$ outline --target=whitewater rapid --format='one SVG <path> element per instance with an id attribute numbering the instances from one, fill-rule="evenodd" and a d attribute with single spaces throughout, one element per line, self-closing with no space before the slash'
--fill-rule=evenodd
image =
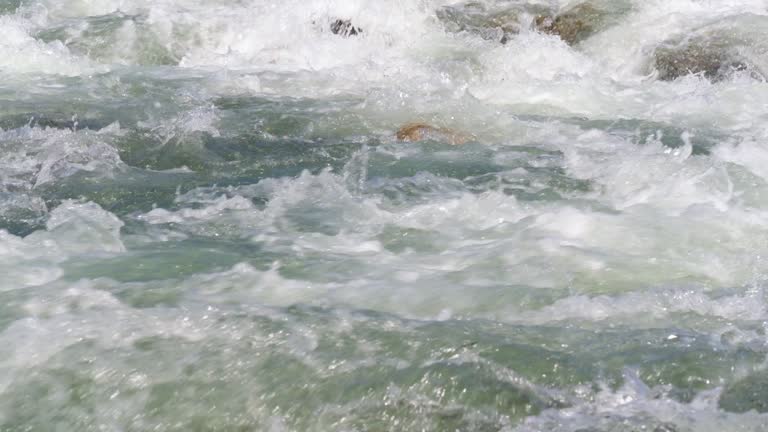
<path id="1" fill-rule="evenodd" d="M 462 2 L 439 0 L 0 0 L 0 431 L 252 431 L 768 431 L 768 277 L 768 0 L 588 0 L 601 14 L 582 19 L 586 31 L 573 41 L 537 26 L 541 15 L 563 16 L 584 2 L 532 0 Z M 414 143 L 396 139 L 398 128 L 413 121 L 468 138 L 461 146 L 437 133 Z M 663 66 L 662 50 L 724 64 L 671 77 L 696 64 Z M 333 33 L 335 20 L 347 20 L 360 31 L 353 35 Z"/>

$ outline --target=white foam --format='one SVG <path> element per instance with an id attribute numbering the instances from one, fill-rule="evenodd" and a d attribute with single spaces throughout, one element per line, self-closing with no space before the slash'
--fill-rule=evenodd
<path id="1" fill-rule="evenodd" d="M 577 293 L 630 291 L 677 280 L 737 287 L 751 282 L 755 274 L 768 269 L 759 257 L 766 245 L 764 231 L 768 223 L 768 212 L 742 208 L 735 199 L 728 171 L 710 166 L 712 158 L 692 158 L 684 148 L 677 154 L 653 143 L 630 156 L 621 147 L 627 143 L 613 141 L 600 133 L 593 133 L 566 156 L 580 175 L 600 181 L 601 186 L 590 195 L 609 210 L 559 203 L 522 203 L 499 191 L 444 193 L 432 195 L 429 201 L 395 206 L 375 194 L 356 195 L 348 189 L 346 177 L 325 171 L 315 175 L 306 172 L 294 179 L 266 179 L 256 185 L 228 189 L 226 194 L 214 188 L 192 191 L 178 198 L 181 210 L 156 209 L 138 217 L 154 224 L 174 223 L 174 232 L 243 237 L 292 254 L 316 253 L 348 257 L 375 257 L 378 269 L 367 266 L 358 269 L 364 286 L 379 276 L 390 283 L 401 284 L 404 273 L 441 278 L 459 271 L 479 288 L 504 283 L 550 288 L 569 286 Z M 435 252 L 419 253 L 409 249 L 397 254 L 386 249 L 381 236 L 388 227 L 429 233 Z M 472 310 L 483 301 L 473 302 L 461 297 L 440 299 L 455 310 Z M 268 199 L 263 209 L 252 205 L 252 198 Z M 502 307 L 491 313 L 504 320 L 506 310 Z M 745 258 L 745 249 L 755 253 Z M 606 164 L 605 157 L 617 159 Z M 295 218 L 306 213 L 308 219 Z M 595 144 L 604 140 L 602 148 Z"/>
<path id="2" fill-rule="evenodd" d="M 738 17 L 766 14 L 766 0 L 723 0 L 637 1 L 619 23 L 573 47 L 556 37 L 526 30 L 502 45 L 469 33 L 446 33 L 434 10 L 450 2 L 433 0 L 215 0 L 43 0 L 0 18 L 0 73 L 6 78 L 2 97 L 12 99 L 11 115 L 38 109 L 71 110 L 68 100 L 83 93 L 89 110 L 104 108 L 107 116 L 121 102 L 149 107 L 137 124 L 164 145 L 188 146 L 184 151 L 205 153 L 203 134 L 226 140 L 240 111 L 217 105 L 219 96 L 247 96 L 258 96 L 312 117 L 312 133 L 322 138 L 380 142 L 357 153 L 341 171 L 319 170 L 242 186 L 199 188 L 178 196 L 173 205 L 132 215 L 131 243 L 121 234 L 122 220 L 92 202 L 65 201 L 50 211 L 39 196 L 78 172 L 106 176 L 123 167 L 118 151 L 119 124 L 98 132 L 29 126 L 0 131 L 0 191 L 31 196 L 9 204 L 47 218 L 46 227 L 22 238 L 0 230 L 0 290 L 25 292 L 17 311 L 23 316 L 0 331 L 0 392 L 15 374 L 48 361 L 69 346 L 87 340 L 103 348 L 126 348 L 144 336 L 179 337 L 192 341 L 274 343 L 312 367 L 320 367 L 312 354 L 325 342 L 314 324 L 289 322 L 297 331 L 284 339 L 227 323 L 211 324 L 219 309 L 229 312 L 302 304 L 392 312 L 401 317 L 441 321 L 488 319 L 522 325 L 650 328 L 688 327 L 765 352 L 765 336 L 754 328 L 768 318 L 764 291 L 768 237 L 768 153 L 763 149 L 768 133 L 768 86 L 744 73 L 717 84 L 695 75 L 658 83 L 647 67 L 658 43 L 716 22 L 752 39 L 765 33 L 763 24 Z M 619 391 L 592 392 L 569 408 L 546 411 L 523 422 L 517 430 L 575 430 L 597 425 L 611 428 L 630 418 L 673 423 L 696 430 L 760 429 L 765 415 L 721 413 L 716 406 L 719 389 L 702 393 L 691 405 L 658 395 L 629 370 Z M 168 254 L 173 241 L 202 238 L 221 242 L 224 263 L 185 267 L 178 275 L 125 272 L 139 281 L 64 278 L 67 269 L 115 258 L 130 260 L 156 247 Z M 397 143 L 392 136 L 400 123 L 425 121 L 472 134 L 479 142 L 448 148 L 436 143 Z M 133 307 L 124 293 L 174 292 L 174 306 Z M 677 149 L 661 138 L 614 130 L 623 121 L 640 129 L 676 130 Z M 416 170 L 424 160 L 460 169 L 434 172 L 377 177 L 381 170 Z M 475 186 L 461 171 L 470 164 L 497 177 L 493 186 Z M 348 18 L 363 32 L 347 39 L 330 33 L 331 21 Z M 166 79 L 167 93 L 133 96 L 156 78 Z M 534 388 L 511 369 L 497 368 L 497 379 Z M 520 190 L 551 193 L 540 200 L 511 196 Z M 87 31 L 113 18 L 116 24 L 97 37 Z M 619 120 L 618 125 L 589 129 L 595 119 Z M 44 42 L 41 34 L 56 30 L 67 40 Z M 459 353 L 451 362 L 478 362 L 473 353 Z M 236 131 L 261 132 L 258 124 L 239 124 Z M 152 65 L 159 52 L 163 62 L 179 62 L 176 68 Z M 749 56 L 759 62 L 767 58 L 758 45 Z M 333 367 L 354 369 L 360 364 L 343 359 Z M 712 148 L 699 148 L 696 134 L 704 134 Z M 162 175 L 191 174 L 189 169 L 163 171 Z M 670 329 L 668 344 L 684 338 Z M 114 74 L 90 80 L 89 75 L 113 70 Z M 275 430 L 292 426 L 275 419 Z M 47 97 L 65 100 L 49 106 Z"/>
<path id="3" fill-rule="evenodd" d="M 0 255 L 3 259 L 0 265 L 0 270 L 5 276 L 0 279 L 0 290 L 8 290 L 45 284 L 55 280 L 62 276 L 63 272 L 59 264 L 74 256 L 84 256 L 94 254 L 113 254 L 123 252 L 125 248 L 120 238 L 120 229 L 123 224 L 117 217 L 93 203 L 83 203 L 67 200 L 50 212 L 45 230 L 38 230 L 23 239 L 0 229 Z"/>
<path id="4" fill-rule="evenodd" d="M 112 170 L 121 166 L 121 161 L 117 151 L 111 144 L 115 135 L 119 134 L 119 128 L 116 124 L 99 131 L 82 130 L 78 131 L 64 129 L 44 128 L 29 125 L 16 129 L 5 131 L 0 130 L 0 139 L 4 140 L 2 147 L 4 151 L 0 156 L 0 166 L 4 171 L 0 175 L 0 179 L 5 185 L 12 184 L 16 188 L 30 189 L 65 178 L 82 171 L 99 173 L 103 175 L 112 175 Z"/>
<path id="5" fill-rule="evenodd" d="M 176 212 L 172 212 L 164 209 L 155 209 L 143 215 L 140 215 L 139 218 L 153 224 L 178 223 L 190 223 L 195 220 L 207 220 L 220 217 L 228 210 L 248 210 L 254 208 L 253 204 L 245 198 L 238 196 L 231 198 L 222 197 L 216 200 L 215 204 L 199 209 L 183 209 Z"/>
<path id="6" fill-rule="evenodd" d="M 4 34 L 0 42 L 0 73 L 11 74 L 57 74 L 71 76 L 107 70 L 96 66 L 86 58 L 81 58 L 70 53 L 64 44 L 58 40 L 46 43 L 36 39 L 31 35 L 34 25 L 29 21 L 17 16 L 5 16 L 0 16 L 0 33 Z"/>
<path id="7" fill-rule="evenodd" d="M 649 290 L 617 296 L 573 296 L 560 300 L 538 311 L 519 311 L 511 320 L 529 323 L 547 323 L 574 320 L 620 322 L 624 324 L 632 322 L 659 325 L 666 319 L 678 316 L 685 313 L 694 313 L 704 316 L 722 318 L 726 320 L 739 321 L 761 320 L 768 316 L 768 307 L 763 298 L 762 289 L 748 291 L 742 294 L 713 298 L 699 287 L 689 289 Z"/>
<path id="8" fill-rule="evenodd" d="M 757 122 L 767 112 L 760 100 L 768 99 L 766 87 L 749 78 L 716 85 L 697 79 L 683 79 L 673 83 L 660 83 L 645 75 L 654 48 L 662 41 L 719 20 L 746 35 L 763 32 L 763 24 L 743 18 L 745 14 L 766 15 L 765 0 L 706 2 L 688 0 L 676 2 L 633 2 L 633 9 L 618 22 L 576 47 L 569 47 L 556 37 L 525 30 L 504 46 L 467 34 L 447 34 L 435 15 L 435 10 L 448 1 L 401 0 L 395 8 L 369 0 L 348 0 L 205 2 L 197 0 L 148 2 L 143 0 L 82 0 L 66 7 L 54 1 L 43 2 L 44 7 L 2 18 L 12 36 L 5 41 L 15 51 L 6 55 L 9 71 L 72 74 L 93 73 L 93 63 L 104 62 L 129 66 L 145 60 L 136 50 L 154 50 L 135 41 L 144 36 L 186 68 L 213 71 L 206 85 L 211 92 L 222 94 L 243 92 L 300 97 L 325 97 L 348 93 L 367 100 L 367 112 L 382 116 L 397 115 L 414 118 L 425 112 L 460 111 L 470 127 L 487 130 L 493 105 L 510 107 L 521 113 L 584 115 L 594 118 L 641 118 L 738 129 Z M 112 54 L 99 60 L 75 57 L 60 43 L 43 44 L 30 36 L 33 30 L 60 24 L 65 19 L 92 17 L 109 14 L 132 17 L 121 26 Z M 332 19 L 349 19 L 365 31 L 356 37 L 342 38 L 329 32 Z M 768 61 L 768 54 L 752 54 L 754 61 Z M 483 102 L 467 112 L 467 105 L 476 98 Z"/>
<path id="9" fill-rule="evenodd" d="M 636 370 L 626 369 L 623 374 L 624 384 L 615 391 L 603 389 L 591 400 L 587 400 L 565 409 L 548 409 L 538 415 L 527 418 L 519 425 L 508 430 L 518 432 L 537 432 L 546 430 L 556 432 L 574 432 L 586 427 L 602 426 L 608 429 L 636 427 L 640 430 L 654 428 L 661 430 L 683 427 L 698 431 L 708 431 L 735 430 L 746 431 L 759 430 L 764 426 L 767 416 L 753 411 L 741 414 L 727 413 L 718 409 L 717 404 L 720 388 L 702 392 L 690 404 L 676 401 L 666 396 L 656 396 L 657 392 L 647 387 L 640 378 Z"/>
<path id="10" fill-rule="evenodd" d="M 192 139 L 186 139 L 192 134 L 198 132 L 204 132 L 216 137 L 221 136 L 217 126 L 219 118 L 216 108 L 212 105 L 205 105 L 186 111 L 182 111 L 171 118 L 157 119 L 153 119 L 139 122 L 139 126 L 143 128 L 149 129 L 161 139 L 163 145 L 167 145 L 170 141 L 175 139 L 179 144 L 192 147 L 199 147 L 200 143 Z"/>

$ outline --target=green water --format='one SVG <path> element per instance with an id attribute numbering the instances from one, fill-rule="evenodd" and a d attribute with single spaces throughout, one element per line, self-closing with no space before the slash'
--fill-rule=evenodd
<path id="1" fill-rule="evenodd" d="M 0 2 L 0 228 L 0 431 L 751 431 L 768 431 L 766 256 L 768 217 L 766 130 L 768 87 L 756 74 L 765 56 L 758 41 L 748 50 L 741 43 L 768 27 L 764 2 L 589 2 L 604 12 L 575 46 L 524 26 L 553 5 L 498 2 L 447 5 L 437 0 L 396 2 L 168 0 L 158 2 L 97 0 Z M 736 72 L 714 84 L 700 74 L 660 82 L 649 69 L 654 47 L 686 30 L 707 36 L 712 19 L 742 36 L 733 39 L 756 69 Z M 398 142 L 395 131 L 408 122 L 421 122 L 469 137 L 461 146 L 439 132 L 417 142 Z M 363 31 L 355 39 L 336 36 L 323 25 L 338 15 L 352 19 Z M 517 20 L 504 44 L 495 39 L 498 16 Z"/>

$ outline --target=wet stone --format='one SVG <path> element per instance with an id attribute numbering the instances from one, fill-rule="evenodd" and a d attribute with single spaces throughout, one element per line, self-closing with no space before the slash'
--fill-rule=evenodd
<path id="1" fill-rule="evenodd" d="M 330 27 L 331 33 L 344 37 L 356 36 L 364 32 L 361 28 L 354 26 L 350 20 L 337 19 L 331 23 Z"/>
<path id="2" fill-rule="evenodd" d="M 533 23 L 536 30 L 544 33 L 558 36 L 569 45 L 575 45 L 609 26 L 630 10 L 630 6 L 619 2 L 612 4 L 594 1 L 580 3 L 554 16 L 550 15 L 540 15 L 536 16 Z"/>
<path id="3" fill-rule="evenodd" d="M 721 81 L 728 78 L 735 72 L 749 69 L 749 64 L 734 51 L 717 47 L 712 47 L 705 44 L 694 44 L 679 46 L 663 46 L 658 48 L 654 55 L 654 67 L 658 74 L 658 79 L 665 81 L 671 81 L 690 74 L 701 74 L 708 79 L 715 82 Z"/>
<path id="4" fill-rule="evenodd" d="M 523 27 L 528 25 L 524 22 L 525 16 L 548 15 L 552 13 L 550 9 L 539 5 L 521 4 L 515 4 L 501 8 L 489 8 L 478 2 L 468 2 L 459 4 L 441 7 L 436 12 L 437 18 L 442 22 L 448 32 L 457 33 L 464 32 L 478 36 L 486 40 L 495 41 L 504 44 L 521 31 Z"/>
<path id="5" fill-rule="evenodd" d="M 555 17 L 539 16 L 535 18 L 535 25 L 538 30 L 548 34 L 559 36 L 564 41 L 570 45 L 580 42 L 595 33 L 595 23 L 599 21 L 602 16 L 598 10 L 588 4 L 580 4 L 572 9 Z"/>
<path id="6" fill-rule="evenodd" d="M 729 79 L 737 72 L 746 72 L 754 79 L 765 81 L 765 76 L 758 66 L 763 63 L 768 50 L 763 38 L 764 31 L 768 26 L 768 20 L 762 17 L 748 16 L 740 16 L 732 19 L 728 19 L 696 29 L 682 36 L 672 38 L 659 45 L 654 51 L 649 72 L 655 71 L 659 80 L 672 81 L 685 75 L 698 74 L 713 82 L 719 82 Z"/>
<path id="7" fill-rule="evenodd" d="M 530 24 L 538 31 L 558 36 L 571 45 L 576 44 L 615 23 L 617 19 L 630 10 L 630 6 L 624 2 L 607 2 L 600 0 L 594 0 L 577 4 L 560 13 L 556 13 L 550 8 L 539 5 L 517 4 L 500 9 L 490 9 L 480 3 L 472 2 L 443 7 L 435 12 L 450 32 L 466 32 L 477 35 L 487 40 L 494 40 L 504 44 Z"/>
<path id="8" fill-rule="evenodd" d="M 432 139 L 436 141 L 443 141 L 455 145 L 463 144 L 470 140 L 470 136 L 450 129 L 436 127 L 423 123 L 407 123 L 399 128 L 396 134 L 397 141 L 410 142 L 414 142 Z"/>

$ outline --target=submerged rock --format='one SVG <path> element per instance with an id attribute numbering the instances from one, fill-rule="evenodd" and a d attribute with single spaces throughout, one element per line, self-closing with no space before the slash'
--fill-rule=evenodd
<path id="1" fill-rule="evenodd" d="M 766 76 L 764 72 L 768 57 L 768 43 L 764 36 L 768 30 L 768 17 L 745 14 L 731 17 L 699 28 L 683 36 L 679 36 L 665 41 L 654 50 L 650 67 L 651 71 L 656 71 L 659 80 L 670 81 L 689 74 L 700 74 L 711 81 L 716 82 L 730 78 L 734 72 L 747 71 L 754 78 L 764 80 Z"/>
<path id="2" fill-rule="evenodd" d="M 622 1 L 616 2 L 599 1 L 595 0 L 580 3 L 561 12 L 555 16 L 539 15 L 534 20 L 534 27 L 541 32 L 558 36 L 564 41 L 570 45 L 576 44 L 617 22 L 619 18 L 631 10 L 631 4 Z"/>
<path id="3" fill-rule="evenodd" d="M 455 5 L 445 6 L 437 10 L 435 14 L 449 32 L 458 33 L 464 32 L 504 44 L 514 35 L 519 33 L 527 24 L 523 22 L 525 16 L 548 15 L 552 13 L 551 9 L 546 6 L 517 2 L 502 8 L 489 8 L 479 2 L 468 2 Z"/>
<path id="4" fill-rule="evenodd" d="M 364 31 L 359 27 L 354 26 L 350 20 L 335 19 L 330 25 L 330 29 L 333 34 L 339 35 L 343 37 L 356 36 Z"/>
<path id="5" fill-rule="evenodd" d="M 749 69 L 748 62 L 733 50 L 721 47 L 715 47 L 705 43 L 684 43 L 678 46 L 670 45 L 659 46 L 654 53 L 654 62 L 653 66 L 658 73 L 658 79 L 665 81 L 671 81 L 683 76 L 691 74 L 701 74 L 708 79 L 715 82 L 724 80 L 737 71 Z"/>
<path id="6" fill-rule="evenodd" d="M 536 17 L 534 22 L 536 29 L 542 32 L 558 36 L 570 45 L 577 43 L 595 33 L 595 22 L 601 18 L 601 14 L 590 5 L 585 3 L 577 6 L 571 10 L 555 17 L 541 16 Z"/>
<path id="7" fill-rule="evenodd" d="M 547 5 L 513 2 L 501 8 L 492 9 L 479 2 L 469 2 L 439 8 L 436 13 L 439 20 L 443 22 L 447 30 L 453 32 L 466 32 L 477 35 L 487 40 L 493 40 L 504 44 L 513 36 L 531 25 L 540 32 L 560 36 L 567 44 L 575 44 L 617 22 L 619 18 L 631 10 L 631 3 L 627 1 L 589 0 L 575 5 L 559 13 Z"/>
<path id="8" fill-rule="evenodd" d="M 454 145 L 458 145 L 463 144 L 469 141 L 471 137 L 467 135 L 450 129 L 431 126 L 425 123 L 416 122 L 406 124 L 399 128 L 396 134 L 397 141 L 410 142 L 416 142 L 430 139 L 447 142 Z"/>

